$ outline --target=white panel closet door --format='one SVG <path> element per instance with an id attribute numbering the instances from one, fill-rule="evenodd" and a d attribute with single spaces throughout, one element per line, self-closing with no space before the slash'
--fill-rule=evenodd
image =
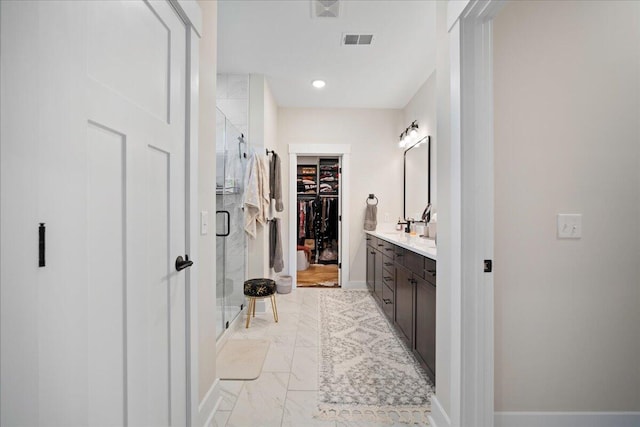
<path id="1" fill-rule="evenodd" d="M 185 273 L 174 270 L 175 258 L 185 254 L 185 151 L 186 27 L 167 1 L 112 1 L 80 1 L 1 2 L 1 137 L 0 224 L 1 242 L 0 335 L 1 343 L 0 424 L 5 425 L 154 425 L 184 425 L 186 421 L 186 352 Z M 37 223 L 47 223 L 47 266 L 38 269 L 37 248 Z"/>

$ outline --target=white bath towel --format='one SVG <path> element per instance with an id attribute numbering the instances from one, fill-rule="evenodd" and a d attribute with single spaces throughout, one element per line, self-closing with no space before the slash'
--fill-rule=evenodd
<path id="1" fill-rule="evenodd" d="M 264 226 L 269 216 L 270 196 L 269 174 L 268 159 L 264 156 L 258 156 L 256 155 L 258 167 L 259 196 L 260 198 L 260 213 L 257 221 Z"/>
<path id="2" fill-rule="evenodd" d="M 244 200 L 243 204 L 244 208 L 244 230 L 251 238 L 255 238 L 257 231 L 257 222 L 260 216 L 262 208 L 262 203 L 260 195 L 260 190 L 258 172 L 258 164 L 255 152 L 250 158 L 247 167 L 244 179 Z"/>

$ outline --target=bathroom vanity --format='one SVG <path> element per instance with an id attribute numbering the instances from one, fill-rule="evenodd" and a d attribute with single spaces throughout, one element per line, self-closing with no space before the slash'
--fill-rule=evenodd
<path id="1" fill-rule="evenodd" d="M 399 335 L 412 350 L 420 362 L 426 369 L 428 375 L 435 384 L 436 278 L 436 249 L 433 241 L 415 236 L 411 236 L 403 232 L 390 232 L 366 231 L 366 284 L 388 319 L 395 328 Z"/>

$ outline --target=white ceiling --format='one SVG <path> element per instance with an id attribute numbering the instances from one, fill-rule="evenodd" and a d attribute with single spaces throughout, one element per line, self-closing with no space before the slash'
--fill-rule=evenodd
<path id="1" fill-rule="evenodd" d="M 265 74 L 278 104 L 284 107 L 382 108 L 403 108 L 435 68 L 435 2 L 424 0 L 341 0 L 341 13 L 339 18 L 312 18 L 311 0 L 218 0 L 218 72 L 234 74 Z M 375 34 L 372 46 L 341 46 L 342 33 Z M 310 82 L 315 79 L 324 79 L 328 84 L 321 90 L 313 88 Z"/>

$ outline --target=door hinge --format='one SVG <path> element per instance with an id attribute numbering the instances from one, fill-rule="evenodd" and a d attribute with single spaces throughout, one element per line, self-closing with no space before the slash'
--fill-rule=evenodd
<path id="1" fill-rule="evenodd" d="M 229 327 L 229 321 L 227 321 L 225 325 L 225 329 L 228 329 Z"/>
<path id="2" fill-rule="evenodd" d="M 339 269 L 341 269 L 341 263 L 339 263 L 338 266 Z"/>
<path id="3" fill-rule="evenodd" d="M 339 214 L 338 220 L 341 221 L 342 220 L 342 216 L 340 215 Z"/>
<path id="4" fill-rule="evenodd" d="M 339 173 L 343 172 L 342 171 L 341 166 L 338 170 Z"/>
<path id="5" fill-rule="evenodd" d="M 492 260 L 484 260 L 484 271 L 485 273 L 492 272 Z"/>

